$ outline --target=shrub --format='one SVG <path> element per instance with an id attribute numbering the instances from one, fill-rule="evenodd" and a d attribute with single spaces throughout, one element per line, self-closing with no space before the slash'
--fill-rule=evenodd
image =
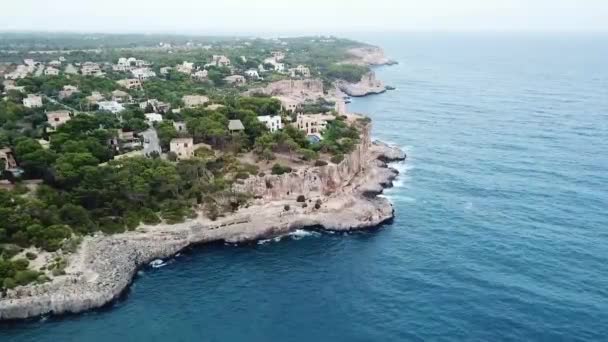
<path id="1" fill-rule="evenodd" d="M 265 177 L 266 174 L 263 172 L 261 172 L 257 175 L 260 177 Z"/>
<path id="2" fill-rule="evenodd" d="M 332 163 L 337 164 L 341 163 L 344 159 L 344 157 L 342 154 L 339 154 L 332 156 L 331 159 L 330 159 Z"/>
<path id="3" fill-rule="evenodd" d="M 272 189 L 273 187 L 272 183 L 267 179 L 266 178 L 265 184 L 267 189 Z"/>
<path id="4" fill-rule="evenodd" d="M 25 270 L 27 269 L 29 265 L 29 261 L 26 259 L 18 259 L 12 262 L 15 269 L 16 270 L 20 271 Z"/>
<path id="5" fill-rule="evenodd" d="M 235 179 L 247 179 L 249 176 L 249 174 L 245 172 L 240 172 L 238 173 L 237 173 L 235 177 L 237 178 Z"/>
<path id="6" fill-rule="evenodd" d="M 284 211 L 289 211 L 290 209 L 290 205 L 286 204 L 284 207 Z"/>
<path id="7" fill-rule="evenodd" d="M 307 208 L 308 205 L 305 203 L 303 203 L 302 206 L 302 208 Z"/>
<path id="8" fill-rule="evenodd" d="M 306 200 L 304 195 L 299 195 L 297 198 L 297 202 L 301 202 L 300 203 L 307 201 Z"/>
<path id="9" fill-rule="evenodd" d="M 178 157 L 176 153 L 172 151 L 167 153 L 167 158 L 168 160 L 173 162 L 177 161 Z"/>
<path id="10" fill-rule="evenodd" d="M 19 285 L 26 285 L 34 281 L 38 278 L 39 274 L 38 272 L 29 270 L 22 270 L 24 271 L 19 271 L 15 274 L 14 278 L 15 282 Z"/>
<path id="11" fill-rule="evenodd" d="M 314 166 L 319 167 L 325 166 L 329 164 L 325 161 L 323 160 L 316 160 Z"/>
<path id="12" fill-rule="evenodd" d="M 278 164 L 274 164 L 272 168 L 272 174 L 275 175 L 280 175 L 291 172 L 293 170 L 288 166 L 283 166 L 277 163 Z"/>
<path id="13" fill-rule="evenodd" d="M 155 225 L 161 223 L 160 219 L 157 214 L 150 209 L 148 208 L 144 208 L 140 211 L 140 215 L 143 223 L 149 225 Z"/>
<path id="14" fill-rule="evenodd" d="M 5 278 L 3 282 L 3 287 L 7 289 L 12 289 L 16 287 L 17 285 L 16 281 L 14 279 L 10 278 Z"/>
<path id="15" fill-rule="evenodd" d="M 315 203 L 315 204 L 314 208 L 318 210 L 319 208 L 320 210 L 321 206 L 322 203 L 320 199 L 318 199 Z"/>
<path id="16" fill-rule="evenodd" d="M 27 252 L 26 254 L 26 258 L 30 260 L 35 260 L 37 258 L 37 254 L 32 252 Z"/>

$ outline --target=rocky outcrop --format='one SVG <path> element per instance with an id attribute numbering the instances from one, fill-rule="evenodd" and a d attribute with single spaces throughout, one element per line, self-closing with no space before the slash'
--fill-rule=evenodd
<path id="1" fill-rule="evenodd" d="M 360 81 L 356 83 L 350 83 L 346 81 L 342 80 L 336 82 L 337 87 L 342 91 L 348 95 L 354 97 L 359 97 L 374 94 L 378 94 L 386 92 L 386 87 L 382 81 L 376 79 L 375 73 L 373 71 L 364 75 Z"/>
<path id="2" fill-rule="evenodd" d="M 361 144 L 342 163 L 315 170 L 311 169 L 274 179 L 273 189 L 266 188 L 266 178 L 256 178 L 247 184 L 265 197 L 227 217 L 212 221 L 202 217 L 181 224 L 140 227 L 137 231 L 108 236 L 100 235 L 85 238 L 80 248 L 70 259 L 67 275 L 54 278 L 50 283 L 20 287 L 8 291 L 0 300 L 0 320 L 21 319 L 49 314 L 76 313 L 100 307 L 116 299 L 129 286 L 137 269 L 156 259 L 170 257 L 189 245 L 219 241 L 238 243 L 253 241 L 285 234 L 300 228 L 314 227 L 337 231 L 344 231 L 374 227 L 393 218 L 393 206 L 387 199 L 376 196 L 386 187 L 390 187 L 398 172 L 387 165 L 387 161 L 398 160 L 405 156 L 397 149 L 381 143 L 370 143 L 369 128 L 364 131 Z M 306 194 L 306 206 L 294 200 L 288 193 Z M 290 205 L 290 210 L 285 210 L 286 203 Z"/>
<path id="3" fill-rule="evenodd" d="M 289 96 L 307 98 L 315 98 L 324 96 L 322 79 L 309 79 L 299 80 L 291 79 L 289 80 L 283 80 L 270 83 L 265 87 L 252 89 L 245 93 L 245 95 L 263 94 L 270 96 Z"/>
<path id="4" fill-rule="evenodd" d="M 397 64 L 397 62 L 386 57 L 384 52 L 381 48 L 373 46 L 368 46 L 364 47 L 354 48 L 347 51 L 353 57 L 344 62 L 346 63 L 360 65 L 378 66 L 383 65 L 392 65 Z"/>

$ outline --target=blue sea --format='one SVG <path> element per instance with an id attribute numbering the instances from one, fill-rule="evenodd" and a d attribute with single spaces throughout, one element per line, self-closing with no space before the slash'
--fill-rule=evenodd
<path id="1" fill-rule="evenodd" d="M 0 341 L 463 341 L 608 341 L 608 35 L 559 34 L 429 34 L 364 35 L 356 37 L 383 47 L 400 65 L 377 68 L 378 76 L 397 89 L 381 95 L 355 99 L 349 108 L 373 117 L 375 137 L 405 148 L 409 159 L 393 166 L 402 172 L 397 184 L 385 194 L 394 203 L 397 216 L 393 222 L 372 231 L 349 234 L 300 233 L 247 246 L 203 246 L 187 251 L 160 269 L 143 269 L 124 298 L 110 307 L 80 315 L 0 326 Z"/>

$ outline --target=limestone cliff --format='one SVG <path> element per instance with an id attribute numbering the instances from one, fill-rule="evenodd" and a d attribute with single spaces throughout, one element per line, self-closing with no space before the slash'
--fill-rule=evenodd
<path id="1" fill-rule="evenodd" d="M 355 83 L 350 83 L 346 81 L 342 80 L 335 82 L 338 88 L 349 96 L 358 97 L 374 94 L 378 94 L 382 93 L 386 91 L 386 87 L 383 82 L 377 79 L 375 73 L 372 71 L 363 76 L 359 82 Z"/>

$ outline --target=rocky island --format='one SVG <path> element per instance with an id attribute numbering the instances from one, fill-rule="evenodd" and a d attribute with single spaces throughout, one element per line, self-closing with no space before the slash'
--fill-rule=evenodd
<path id="1" fill-rule="evenodd" d="M 348 111 L 343 97 L 381 93 L 385 88 L 368 67 L 372 65 L 391 64 L 379 48 L 347 42 L 337 44 L 345 50 L 343 60 L 330 65 L 328 72 L 315 74 L 314 68 L 298 65 L 284 73 L 284 63 L 306 59 L 297 53 L 300 41 L 271 42 L 275 49 L 254 72 L 245 62 L 258 57 L 241 55 L 242 66 L 234 67 L 225 55 L 212 55 L 210 63 L 198 67 L 183 61 L 175 74 L 162 65 L 155 66 L 159 73 L 168 72 L 163 82 L 182 82 L 182 86 L 196 88 L 201 77 L 208 90 L 188 90 L 207 94 L 188 95 L 173 103 L 182 106 L 176 110 L 162 109 L 163 101 L 116 101 L 120 98 L 140 96 L 140 90 L 152 92 L 150 85 L 158 77 L 146 60 L 120 62 L 107 71 L 82 64 L 81 76 L 68 77 L 70 83 L 82 76 L 90 85 L 89 71 L 101 78 L 118 77 L 127 70 L 140 76 L 135 80 L 117 82 L 123 90 L 113 90 L 116 113 L 104 102 L 96 99 L 106 125 L 117 125 L 120 131 L 98 131 L 100 114 L 72 111 L 65 116 L 55 115 L 41 138 L 51 138 L 51 148 L 39 147 L 33 142 L 18 141 L 14 147 L 7 148 L 3 160 L 22 164 L 25 180 L 11 179 L 0 192 L 1 208 L 10 220 L 0 237 L 3 248 L 0 271 L 4 284 L 0 299 L 0 320 L 22 319 L 50 314 L 76 313 L 101 307 L 117 299 L 130 284 L 137 270 L 156 260 L 169 258 L 188 246 L 213 242 L 244 243 L 285 235 L 298 229 L 345 231 L 372 228 L 391 220 L 395 216 L 392 204 L 380 195 L 399 174 L 388 163 L 405 159 L 405 154 L 398 148 L 371 139 L 371 119 Z M 93 135 L 107 137 L 113 157 L 105 160 L 85 147 L 66 147 L 68 136 L 92 142 Z M 50 153 L 59 154 L 55 163 L 41 169 L 31 168 L 31 153 Z M 71 108 L 67 92 L 75 89 L 63 87 L 61 101 L 49 96 L 43 105 Z M 20 224 L 16 218 L 20 215 L 30 215 L 35 221 Z M 32 77 L 27 73 L 11 87 L 18 87 Z M 137 121 L 141 111 L 147 124 L 139 128 Z M 158 92 L 159 96 L 171 101 L 170 93 Z M 120 113 L 122 122 L 107 121 Z M 40 209 L 34 216 L 29 208 L 35 204 Z M 242 52 L 240 42 L 228 46 Z M 214 77 L 219 72 L 231 72 L 231 76 Z M 260 72 L 274 80 L 262 82 Z M 280 49 L 290 43 L 294 50 Z M 102 92 L 87 97 L 105 97 Z M 16 68 L 10 75 L 27 70 Z M 45 178 L 35 180 L 38 171 Z M 45 82 L 59 82 L 52 77 Z M 58 216 L 50 213 L 59 208 Z"/>

